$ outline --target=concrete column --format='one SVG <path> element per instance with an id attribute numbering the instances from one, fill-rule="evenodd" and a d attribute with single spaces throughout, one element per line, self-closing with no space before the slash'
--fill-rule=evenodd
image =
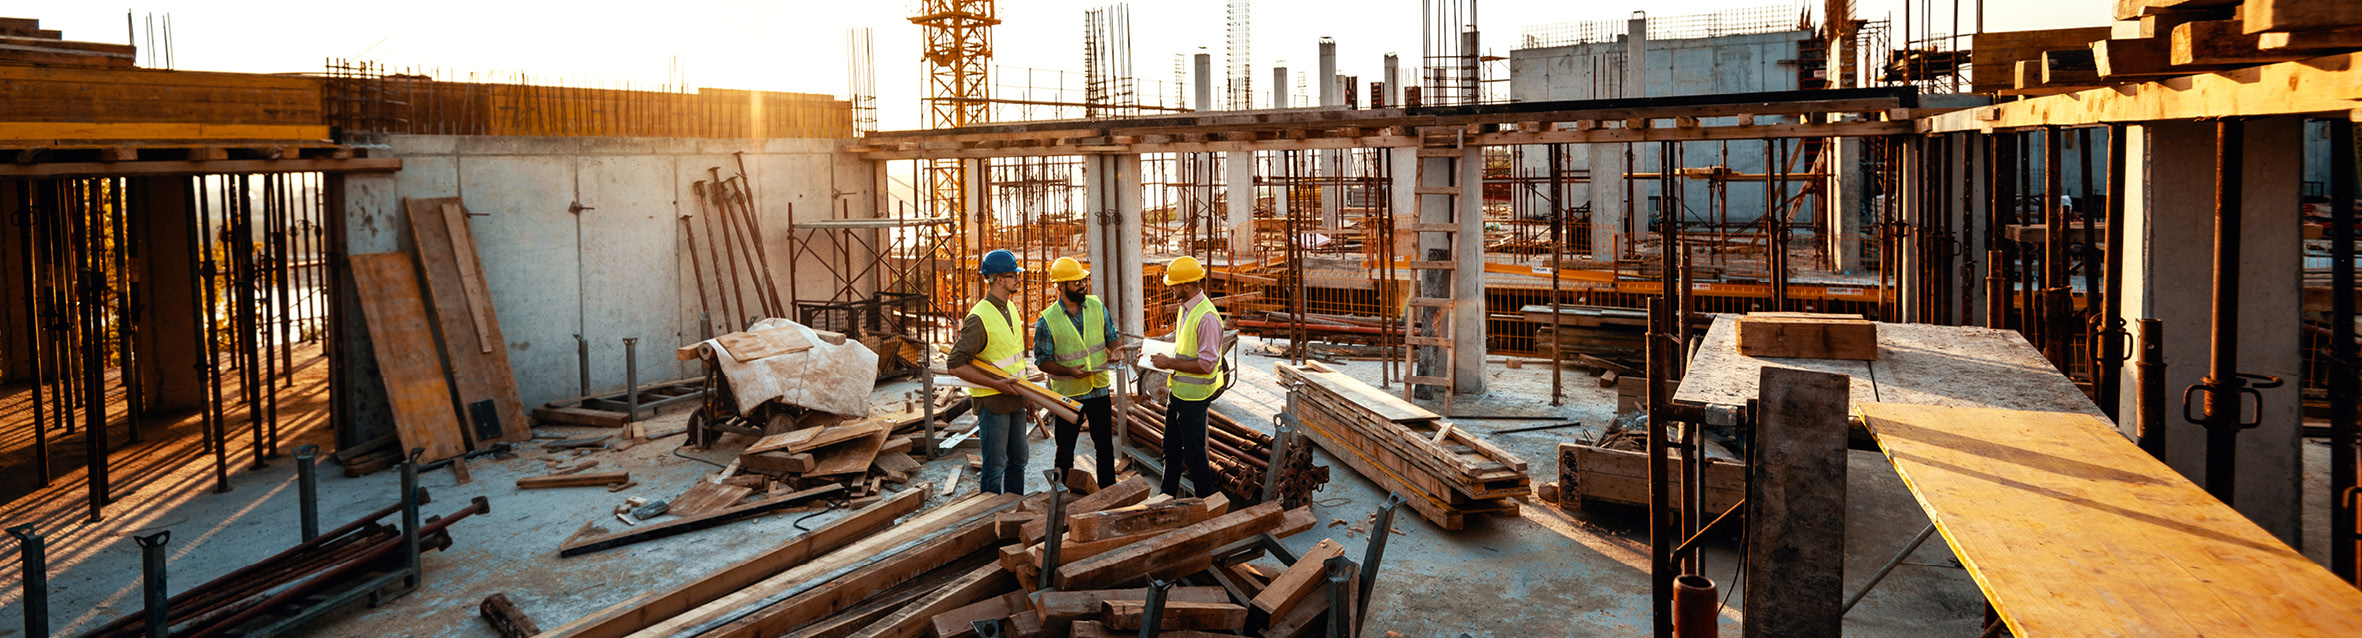
<path id="1" fill-rule="evenodd" d="M 2289 116 L 2251 120 L 2245 123 L 2239 372 L 2280 376 L 2289 382 L 2282 387 L 2262 390 L 2261 426 L 2241 432 L 2238 438 L 2236 508 L 2266 530 L 2293 544 L 2299 543 L 2300 449 L 2298 381 L 2301 370 L 2298 195 L 2301 158 L 2286 151 L 2300 143 L 2301 119 Z M 2205 428 L 2183 420 L 2182 391 L 2207 374 L 2210 322 L 2215 126 L 2212 122 L 2164 122 L 2129 127 L 2127 150 L 2124 317 L 2128 320 L 2152 318 L 2163 321 L 2169 464 L 2195 482 L 2204 483 Z M 2137 367 L 2127 362 L 2120 367 L 2128 389 L 2143 381 Z M 2119 414 L 2136 413 L 2137 392 L 2127 391 Z"/>
<path id="2" fill-rule="evenodd" d="M 1254 238 L 1253 208 L 1257 198 L 1257 190 L 1254 183 L 1255 169 L 1254 153 L 1250 151 L 1230 151 L 1224 153 L 1223 167 L 1226 193 L 1225 200 L 1225 225 L 1230 231 L 1229 247 L 1234 253 L 1245 254 L 1252 250 Z"/>
<path id="3" fill-rule="evenodd" d="M 1598 261 L 1613 261 L 1621 251 L 1622 238 L 1629 211 L 1626 206 L 1626 183 L 1624 179 L 1626 144 L 1586 144 L 1590 177 L 1589 190 L 1591 221 L 1591 257 Z"/>
<path id="4" fill-rule="evenodd" d="M 1212 72 L 1211 57 L 1209 53 L 1198 53 L 1194 58 L 1196 110 L 1202 112 L 1215 110 L 1212 86 Z"/>
<path id="5" fill-rule="evenodd" d="M 1455 235 L 1454 255 L 1457 265 L 1454 275 L 1454 297 L 1453 338 L 1455 352 L 1455 391 L 1463 395 L 1479 395 L 1485 393 L 1486 321 L 1483 248 L 1483 157 L 1481 147 L 1470 146 L 1464 149 L 1458 163 L 1458 183 L 1461 189 L 1456 220 L 1461 228 Z"/>
<path id="6" fill-rule="evenodd" d="M 1324 37 L 1319 40 L 1318 74 L 1315 81 L 1319 84 L 1318 94 L 1319 106 L 1326 107 L 1339 106 L 1343 104 L 1342 97 L 1338 94 L 1335 43 L 1333 38 Z"/>
<path id="7" fill-rule="evenodd" d="M 1629 20 L 1626 42 L 1626 64 L 1624 76 L 1624 86 L 1620 97 L 1645 97 L 1649 95 L 1646 70 L 1647 22 L 1646 18 L 1634 18 Z"/>
<path id="8" fill-rule="evenodd" d="M 1326 108 L 1342 108 L 1344 101 L 1336 66 L 1335 40 L 1324 37 L 1319 41 L 1319 74 L 1316 79 L 1319 84 L 1319 106 Z M 1322 185 L 1319 191 L 1321 195 L 1321 226 L 1325 229 L 1334 229 L 1343 227 L 1341 211 L 1342 188 L 1334 185 Z M 1318 159 L 1314 164 L 1315 176 L 1333 179 L 1343 174 L 1343 153 L 1339 149 L 1320 150 Z"/>
<path id="9" fill-rule="evenodd" d="M 1861 244 L 1866 226 L 1863 219 L 1869 205 L 1864 163 L 1865 151 L 1862 138 L 1846 137 L 1832 139 L 1826 146 L 1831 153 L 1828 164 L 1833 174 L 1829 176 L 1825 192 L 1829 193 L 1826 218 L 1822 222 L 1831 260 L 1840 273 L 1858 273 L 1862 256 Z"/>
<path id="10" fill-rule="evenodd" d="M 1384 54 L 1383 75 L 1385 103 L 1388 107 L 1398 108 L 1402 107 L 1398 56 L 1393 53 Z"/>
<path id="11" fill-rule="evenodd" d="M 1929 256 L 1919 251 L 1904 249 L 1907 241 L 1895 247 L 1895 258 L 1890 279 L 1893 283 L 1892 296 L 1898 304 L 1900 317 L 1903 322 L 1927 323 L 1933 320 L 1922 315 L 1916 305 L 1910 302 L 1932 284 L 1915 276 Z M 1944 214 L 1941 209 L 1930 209 L 1922 205 L 1921 194 L 1925 185 L 1918 180 L 1907 178 L 1900 180 L 1888 197 L 1899 199 L 1898 221 L 1915 227 L 1926 219 Z M 1901 151 L 1895 167 L 1904 176 L 1918 175 L 1923 168 L 1919 156 L 1911 149 Z M 1834 262 L 1842 265 L 1849 262 L 1835 259 L 1835 248 L 1839 242 L 1832 236 L 1829 240 Z"/>
<path id="12" fill-rule="evenodd" d="M 1142 248 L 1143 237 L 1140 156 L 1135 154 L 1086 155 L 1084 170 L 1087 212 L 1091 220 L 1086 238 L 1092 270 L 1102 275 L 1093 277 L 1095 291 L 1113 314 L 1119 330 L 1134 334 L 1143 334 L 1146 311 L 1164 312 L 1162 308 L 1144 310 L 1145 289 L 1144 278 L 1137 275 L 1146 270 Z"/>
<path id="13" fill-rule="evenodd" d="M 138 178 L 131 192 L 142 199 L 133 206 L 142 213 L 135 227 L 147 268 L 139 285 L 146 305 L 140 319 L 144 325 L 135 338 L 141 386 L 147 395 L 145 404 L 155 410 L 193 409 L 202 406 L 206 398 L 200 378 L 193 372 L 203 361 L 199 314 L 202 310 L 190 284 L 195 259 L 188 246 L 191 222 L 187 205 L 191 190 L 190 178 L 180 177 Z"/>
<path id="14" fill-rule="evenodd" d="M 1277 109 L 1289 108 L 1288 68 L 1284 66 L 1278 66 L 1273 69 L 1273 80 L 1272 89 L 1273 93 L 1272 108 Z"/>

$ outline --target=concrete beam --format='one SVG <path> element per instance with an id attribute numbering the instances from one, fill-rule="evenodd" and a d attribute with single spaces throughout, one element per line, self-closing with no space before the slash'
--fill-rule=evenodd
<path id="1" fill-rule="evenodd" d="M 1255 164 L 1253 152 L 1232 152 L 1223 153 L 1223 163 L 1225 190 L 1225 227 L 1229 229 L 1229 247 L 1232 252 L 1242 253 L 1251 251 L 1254 239 L 1253 208 L 1258 196 L 1258 190 L 1255 186 Z"/>
<path id="2" fill-rule="evenodd" d="M 2346 52 L 2319 58 L 2125 84 L 1951 112 L 1919 120 L 1920 132 L 1990 131 L 2051 125 L 2075 126 L 2164 120 L 2353 112 L 2362 93 L 2362 52 Z"/>
<path id="3" fill-rule="evenodd" d="M 1141 161 L 1140 155 L 1104 154 L 1087 156 L 1084 166 L 1086 213 L 1091 220 L 1086 238 L 1092 269 L 1104 275 L 1091 278 L 1096 291 L 1113 315 L 1120 331 L 1144 335 L 1146 289 L 1143 277 L 1137 275 L 1146 271 L 1143 244 Z"/>

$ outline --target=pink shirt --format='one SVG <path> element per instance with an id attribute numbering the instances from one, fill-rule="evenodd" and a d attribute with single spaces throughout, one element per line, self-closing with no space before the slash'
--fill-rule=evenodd
<path id="1" fill-rule="evenodd" d="M 1196 329 L 1198 348 L 1197 359 L 1210 370 L 1216 366 L 1220 358 L 1220 351 L 1222 340 L 1222 327 L 1219 319 L 1213 312 L 1202 315 Z M 1202 291 L 1182 305 L 1184 309 L 1192 307 L 1207 297 Z"/>

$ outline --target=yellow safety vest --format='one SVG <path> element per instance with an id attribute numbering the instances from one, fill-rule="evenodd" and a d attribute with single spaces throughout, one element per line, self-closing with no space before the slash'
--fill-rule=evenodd
<path id="1" fill-rule="evenodd" d="M 1078 397 L 1111 385 L 1110 374 L 1104 369 L 1108 360 L 1105 339 L 1106 314 L 1101 301 L 1095 296 L 1086 296 L 1083 302 L 1082 323 L 1085 329 L 1078 331 L 1066 313 L 1063 303 L 1053 302 L 1039 316 L 1050 329 L 1054 362 L 1071 368 L 1084 370 L 1095 369 L 1099 371 L 1084 377 L 1072 378 L 1051 377 L 1047 387 L 1063 396 Z"/>
<path id="2" fill-rule="evenodd" d="M 1219 326 L 1222 318 L 1211 301 L 1202 298 L 1199 302 L 1182 310 L 1180 322 L 1176 327 L 1176 357 L 1195 358 L 1200 349 L 1197 327 L 1204 316 L 1212 315 Z M 1213 373 L 1203 375 L 1177 371 L 1173 371 L 1167 381 L 1167 388 L 1172 397 L 1183 400 L 1198 401 L 1208 400 L 1224 384 L 1224 376 L 1218 364 Z"/>
<path id="3" fill-rule="evenodd" d="M 979 318 L 986 331 L 987 336 L 986 345 L 976 354 L 976 359 L 993 366 L 1011 375 L 1022 375 L 1024 344 L 1022 337 L 1023 329 L 1017 316 L 1013 314 L 1004 314 L 988 297 L 973 305 L 967 316 Z M 998 391 L 986 388 L 969 388 L 970 395 L 979 397 L 1002 394 Z"/>

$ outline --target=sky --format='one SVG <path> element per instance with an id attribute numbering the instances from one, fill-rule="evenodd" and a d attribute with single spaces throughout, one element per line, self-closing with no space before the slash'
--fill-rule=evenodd
<path id="1" fill-rule="evenodd" d="M 147 19 L 170 17 L 173 66 L 182 70 L 319 73 L 330 58 L 370 60 L 392 68 L 436 71 L 444 79 L 514 80 L 521 75 L 538 84 L 653 89 L 683 77 L 687 86 L 820 93 L 843 97 L 849 92 L 848 29 L 871 27 L 882 129 L 918 128 L 923 74 L 919 27 L 909 22 L 918 1 L 706 0 L 672 3 L 414 0 L 392 3 L 321 2 L 317 0 L 188 0 L 117 5 L 0 0 L 0 16 L 33 17 L 70 40 L 137 44 L 148 50 Z M 1319 37 L 1337 39 L 1340 73 L 1374 80 L 1388 51 L 1400 54 L 1406 68 L 1420 56 L 1421 0 L 1256 0 L 1251 7 L 1251 61 L 1257 86 L 1267 83 L 1273 62 L 1284 60 L 1294 73 L 1315 68 Z M 1145 83 L 1172 83 L 1176 54 L 1212 52 L 1219 79 L 1223 65 L 1227 1 L 1167 0 L 1130 3 L 1133 73 Z M 1103 0 L 1000 0 L 994 36 L 996 66 L 1036 69 L 1081 73 L 1085 10 L 1114 4 Z M 1479 0 L 1478 25 L 1488 53 L 1506 55 L 1526 26 L 1562 22 L 1625 19 L 1638 7 L 1660 17 L 1769 6 L 1819 13 L 1820 3 L 1789 0 L 1653 0 L 1627 3 Z M 2109 0 L 1988 0 L 1984 27 L 1993 31 L 2106 25 L 2111 8 Z M 1906 0 L 1855 0 L 1857 17 L 1893 20 L 1899 30 Z M 1961 5 L 1961 31 L 1973 32 L 1973 3 Z M 1938 9 L 1938 32 L 1949 32 L 1951 4 Z M 1913 21 L 1922 24 L 1925 4 L 1913 4 Z M 127 12 L 138 29 L 136 42 L 126 23 Z"/>

